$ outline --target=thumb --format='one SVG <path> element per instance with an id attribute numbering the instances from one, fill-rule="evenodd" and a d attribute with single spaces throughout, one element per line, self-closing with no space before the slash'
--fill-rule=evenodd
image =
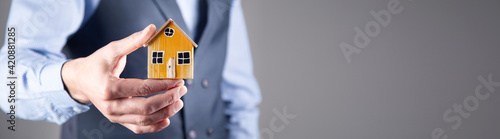
<path id="1" fill-rule="evenodd" d="M 113 42 L 109 44 L 113 51 L 116 51 L 115 56 L 121 57 L 122 56 L 127 55 L 134 51 L 140 47 L 144 44 L 152 37 L 156 30 L 156 26 L 153 24 L 151 24 L 141 31 L 135 33 L 123 39 L 116 41 Z"/>

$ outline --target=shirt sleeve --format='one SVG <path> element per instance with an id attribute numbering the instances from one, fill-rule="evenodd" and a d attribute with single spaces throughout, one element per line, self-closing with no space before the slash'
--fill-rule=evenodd
<path id="1" fill-rule="evenodd" d="M 230 138 L 246 138 L 251 139 L 256 138 L 260 138 L 258 123 L 259 112 L 258 105 L 261 101 L 261 96 L 258 84 L 253 74 L 253 68 L 251 54 L 244 17 L 240 0 L 234 0 L 233 4 L 231 8 L 227 52 L 225 62 L 225 64 L 222 75 L 222 82 L 221 86 L 222 90 L 222 99 L 228 104 L 225 113 L 230 116 L 228 126 L 230 133 Z"/>
<path id="2" fill-rule="evenodd" d="M 49 1 L 29 0 L 13 0 L 10 10 L 7 25 L 9 27 L 14 27 L 16 34 L 16 55 L 15 62 L 16 90 L 14 93 L 6 91 L 0 91 L 0 105 L 2 110 L 7 113 L 10 112 L 10 105 L 15 105 L 15 116 L 23 119 L 32 120 L 40 120 L 62 124 L 72 116 L 88 110 L 88 105 L 82 105 L 73 100 L 65 90 L 63 84 L 61 76 L 61 70 L 62 66 L 67 60 L 65 56 L 61 51 L 70 35 L 77 31 L 83 21 L 85 14 L 85 0 L 79 0 L 64 1 L 60 0 Z M 2 67 L 7 65 L 7 38 L 0 51 L 0 60 Z M 0 82 L 4 83 L 7 82 L 8 68 L 0 68 Z M 15 97 L 15 103 L 10 103 L 6 101 L 10 95 Z M 0 90 L 9 90 L 10 88 L 5 85 L 0 85 Z"/>

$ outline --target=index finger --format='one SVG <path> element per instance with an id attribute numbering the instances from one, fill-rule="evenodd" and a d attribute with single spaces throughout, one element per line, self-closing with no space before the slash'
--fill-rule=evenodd
<path id="1" fill-rule="evenodd" d="M 147 42 L 153 36 L 156 31 L 156 27 L 153 23 L 144 28 L 142 31 L 136 32 L 129 36 L 120 40 L 109 43 L 110 47 L 105 47 L 111 50 L 109 51 L 115 52 L 114 55 L 116 56 L 120 56 L 127 55 L 139 48 L 143 46 L 143 44 Z"/>
<path id="2" fill-rule="evenodd" d="M 151 79 L 144 80 L 138 79 L 123 79 L 121 78 L 114 81 L 113 80 L 108 89 L 109 95 L 104 97 L 106 97 L 106 99 L 111 99 L 127 97 L 134 96 L 145 96 L 153 94 L 157 92 L 168 90 L 179 86 L 183 86 L 184 85 L 184 81 L 180 79 L 171 80 L 169 79 L 165 80 Z"/>

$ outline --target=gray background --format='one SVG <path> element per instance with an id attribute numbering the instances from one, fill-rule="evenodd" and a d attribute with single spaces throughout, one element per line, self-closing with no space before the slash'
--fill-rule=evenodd
<path id="1" fill-rule="evenodd" d="M 392 139 L 404 138 L 413 139 L 431 138 L 431 133 L 434 128 L 442 128 L 450 138 L 463 139 L 493 139 L 500 138 L 500 109 L 500 94 L 492 92 L 488 99 L 480 100 L 478 109 L 470 112 L 470 117 L 462 119 L 462 123 L 457 130 L 450 129 L 454 122 L 444 122 L 443 113 L 455 104 L 463 104 L 465 98 L 474 94 L 475 87 L 480 84 L 478 76 L 487 77 L 491 72 L 494 81 L 500 81 L 500 49 L 498 41 L 500 37 L 500 2 L 493 0 L 400 0 L 404 10 L 399 14 L 393 15 L 389 26 L 381 28 L 380 34 L 372 38 L 370 44 L 358 54 L 353 54 L 351 63 L 347 62 L 339 46 L 342 41 L 352 44 L 355 33 L 352 29 L 357 26 L 363 29 L 366 23 L 375 20 L 370 14 L 371 10 L 377 11 L 387 9 L 388 0 L 244 0 L 243 3 L 253 56 L 256 76 L 262 89 L 263 101 L 260 107 L 261 112 L 260 123 L 261 130 L 271 131 L 274 138 L 287 138 Z M 0 138 L 58 138 L 60 126 L 51 123 L 18 120 L 16 132 L 8 131 L 6 122 L 0 122 Z M 5 26 L 10 1 L 0 1 L 0 26 Z M 272 110 L 281 111 L 285 108 L 288 114 L 297 115 L 285 125 Z M 284 128 L 272 130 L 271 124 Z M 1 114 L 0 119 L 8 119 L 5 115 Z M 4 32 L 4 28 L 0 28 L 0 32 Z M 269 138 L 267 133 L 263 138 Z"/>

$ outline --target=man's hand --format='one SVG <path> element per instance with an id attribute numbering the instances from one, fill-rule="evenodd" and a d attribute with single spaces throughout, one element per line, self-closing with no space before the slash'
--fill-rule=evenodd
<path id="1" fill-rule="evenodd" d="M 154 25 L 150 25 L 142 31 L 137 32 L 128 37 L 118 41 L 114 41 L 101 48 L 89 56 L 84 58 L 79 58 L 65 63 L 62 69 L 62 78 L 70 94 L 73 98 L 81 103 L 93 103 L 98 110 L 112 122 L 121 124 L 137 134 L 155 132 L 159 131 L 167 127 L 170 123 L 168 118 L 172 116 L 176 113 L 183 107 L 183 103 L 180 99 L 187 91 L 183 80 L 157 80 L 123 79 L 119 77 L 125 66 L 126 62 L 126 56 L 140 47 L 155 33 L 156 28 Z M 147 98 L 138 96 L 145 96 L 167 90 L 167 92 L 155 95 Z"/>

